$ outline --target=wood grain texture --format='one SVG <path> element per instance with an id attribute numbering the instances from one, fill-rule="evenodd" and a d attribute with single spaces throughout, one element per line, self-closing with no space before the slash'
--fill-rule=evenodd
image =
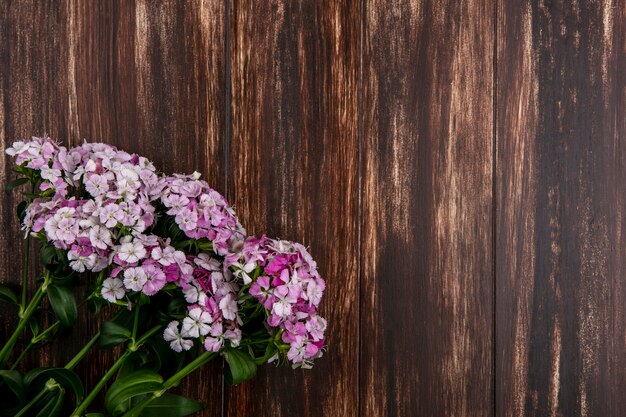
<path id="1" fill-rule="evenodd" d="M 3 149 L 15 140 L 46 132 L 65 143 L 76 144 L 84 139 L 107 142 L 148 157 L 164 172 L 192 172 L 197 169 L 217 191 L 225 191 L 224 134 L 226 122 L 225 93 L 225 3 L 220 0 L 177 2 L 88 2 L 69 0 L 65 2 L 3 2 L 1 9 L 2 42 L 0 119 Z M 222 379 L 221 365 L 218 361 L 206 367 L 183 385 L 183 392 L 209 405 L 200 415 L 221 416 Z M 86 317 L 71 332 L 50 348 L 31 358 L 31 363 L 63 365 L 99 328 L 98 322 Z M 111 353 L 95 351 L 78 370 L 90 388 L 113 362 Z M 18 281 L 19 266 L 12 246 L 2 245 L 1 262 L 4 280 Z M 18 228 L 13 214 L 16 200 L 12 198 L 3 199 L 1 213 L 7 237 L 18 238 Z M 11 173 L 12 165 L 2 157 L 2 191 Z"/>
<path id="2" fill-rule="evenodd" d="M 0 192 L 3 197 L 0 206 L 0 217 L 3 243 L 0 247 L 0 268 L 2 281 L 20 285 L 22 280 L 22 261 L 25 245 L 15 212 L 19 199 L 15 194 L 5 194 L 6 183 L 15 178 L 12 163 L 4 151 L 16 138 L 27 138 L 36 133 L 55 132 L 62 137 L 67 137 L 69 105 L 65 88 L 67 84 L 66 66 L 68 53 L 64 40 L 67 36 L 66 20 L 67 10 L 63 5 L 56 6 L 35 1 L 25 1 L 19 6 L 4 1 L 0 6 L 0 149 Z M 16 322 L 16 312 L 2 304 L 2 332 L 0 336 L 3 341 L 12 333 Z M 34 259 L 30 266 L 30 286 L 33 288 L 39 264 Z M 39 362 L 39 358 L 26 358 L 26 366 L 33 366 Z M 49 351 L 44 351 L 42 360 L 51 361 Z"/>
<path id="3" fill-rule="evenodd" d="M 624 70 L 626 59 L 626 8 L 623 2 L 608 1 L 501 1 L 498 11 L 497 76 L 497 275 L 497 315 L 496 392 L 498 416 L 623 416 L 626 412 L 624 364 L 626 360 L 624 304 L 626 300 L 623 215 L 626 199 L 624 189 L 626 153 L 625 144 L 626 81 Z"/>
<path id="4" fill-rule="evenodd" d="M 235 387 L 223 387 L 219 360 L 186 380 L 179 391 L 209 404 L 201 416 L 626 416 L 626 340 L 625 227 L 626 191 L 626 6 L 618 0 L 421 0 L 289 1 L 189 0 L 91 2 L 82 0 L 46 1 L 0 1 L 0 151 L 17 139 L 45 133 L 73 145 L 85 139 L 105 141 L 149 157 L 165 172 L 201 172 L 213 187 L 228 196 L 249 232 L 300 241 L 309 246 L 329 284 L 321 312 L 329 321 L 327 354 L 310 371 L 263 366 L 256 379 Z M 19 283 L 23 246 L 14 212 L 17 198 L 11 193 L 0 201 L 0 281 Z M 27 357 L 26 366 L 63 364 L 99 326 L 85 316 L 80 325 L 52 346 Z M 91 387 L 111 363 L 111 353 L 94 352 L 78 370 Z M 14 313 L 1 306 L 0 340 L 12 329 Z M 12 176 L 11 161 L 0 157 L 0 194 Z"/>
<path id="5" fill-rule="evenodd" d="M 227 416 L 356 416 L 358 411 L 358 200 L 358 86 L 360 9 L 354 5 L 338 1 L 280 1 L 262 2 L 233 2 L 231 13 L 230 50 L 231 58 L 232 128 L 229 170 L 232 180 L 229 194 L 242 221 L 249 232 L 303 242 L 311 252 L 328 284 L 320 312 L 329 322 L 328 352 L 310 371 L 264 366 L 254 380 L 227 390 L 225 409 Z"/>
<path id="6" fill-rule="evenodd" d="M 381 1 L 370 0 L 364 12 L 363 98 L 363 174 L 362 243 L 360 399 L 362 416 L 492 416 L 492 263 L 492 133 L 493 23 L 494 1 Z"/>

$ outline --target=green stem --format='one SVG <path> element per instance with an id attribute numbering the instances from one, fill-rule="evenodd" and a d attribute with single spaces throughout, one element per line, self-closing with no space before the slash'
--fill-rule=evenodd
<path id="1" fill-rule="evenodd" d="M 24 313 L 24 309 L 26 308 L 26 300 L 28 284 L 29 259 L 30 251 L 30 233 L 25 240 L 25 251 L 23 261 L 22 294 L 21 298 L 20 311 L 19 315 L 21 318 Z"/>
<path id="2" fill-rule="evenodd" d="M 33 346 L 32 340 L 22 351 L 16 360 L 10 368 L 10 370 L 14 370 L 20 362 L 23 359 Z"/>
<path id="3" fill-rule="evenodd" d="M 89 394 L 77 407 L 73 412 L 71 416 L 74 417 L 79 417 L 85 412 L 87 408 L 93 401 L 97 396 L 102 389 L 106 384 L 121 367 L 124 363 L 127 358 L 134 352 L 130 350 L 126 350 L 122 355 L 107 372 L 102 378 L 96 385 Z"/>
<path id="4" fill-rule="evenodd" d="M 23 358 L 28 350 L 29 350 L 42 340 L 43 340 L 46 335 L 50 333 L 56 328 L 60 325 L 60 321 L 58 320 L 55 322 L 43 332 L 33 337 L 29 343 L 26 348 L 20 355 L 10 369 L 14 369 Z M 93 344 L 93 339 L 87 346 L 91 347 Z M 78 306 L 80 307 L 83 303 Z M 99 336 L 98 332 L 97 338 Z"/>
<path id="5" fill-rule="evenodd" d="M 182 379 L 202 366 L 214 358 L 217 354 L 216 352 L 206 351 L 191 362 L 167 380 L 163 384 L 165 390 L 169 389 L 178 384 Z"/>
<path id="6" fill-rule="evenodd" d="M 55 322 L 43 332 L 37 335 L 32 338 L 32 343 L 35 344 L 44 339 L 45 336 L 50 333 L 57 327 L 60 325 L 60 321 L 58 320 Z"/>
<path id="7" fill-rule="evenodd" d="M 150 402 L 164 394 L 167 391 L 178 384 L 181 380 L 191 373 L 198 369 L 218 355 L 216 352 L 207 351 L 199 356 L 163 383 L 163 387 L 161 390 L 153 392 L 151 395 L 147 396 L 128 411 L 123 417 L 137 417 Z"/>
<path id="8" fill-rule="evenodd" d="M 137 331 L 139 318 L 139 313 L 140 307 L 138 304 L 135 308 L 134 319 L 133 326 L 132 330 L 131 337 L 133 341 L 135 340 Z"/>
<path id="9" fill-rule="evenodd" d="M 131 349 L 136 350 L 142 345 L 154 334 L 159 331 L 163 329 L 163 326 L 159 325 L 157 325 L 150 330 L 146 333 L 136 342 L 130 346 Z"/>
<path id="10" fill-rule="evenodd" d="M 93 346 L 98 340 L 100 336 L 99 331 L 69 362 L 65 365 L 65 369 L 72 370 L 86 355 Z"/>
<path id="11" fill-rule="evenodd" d="M 4 369 L 9 356 L 12 351 L 13 347 L 22 331 L 25 327 L 36 310 L 45 294 L 48 283 L 48 278 L 46 274 L 44 283 L 40 286 L 24 312 L 23 317 L 21 317 L 15 330 L 0 352 L 0 369 Z"/>
<path id="12" fill-rule="evenodd" d="M 44 388 L 43 388 L 34 398 L 15 415 L 15 417 L 20 417 L 24 415 L 33 405 L 46 395 L 49 391 L 48 389 Z"/>
<path id="13" fill-rule="evenodd" d="M 127 358 L 141 347 L 153 334 L 162 329 L 162 325 L 159 325 L 154 327 L 146 333 L 137 341 L 133 340 L 132 339 L 127 349 L 122 355 L 107 372 L 84 400 L 77 407 L 71 415 L 73 417 L 80 417 L 86 410 L 106 384 L 124 363 Z M 92 342 L 96 342 L 92 338 Z"/>
<path id="14" fill-rule="evenodd" d="M 97 341 L 100 336 L 99 331 L 66 365 L 65 364 L 65 369 L 71 370 L 82 360 Z M 23 415 L 40 399 L 51 390 L 44 386 L 34 399 L 27 404 L 15 417 L 18 417 Z"/>

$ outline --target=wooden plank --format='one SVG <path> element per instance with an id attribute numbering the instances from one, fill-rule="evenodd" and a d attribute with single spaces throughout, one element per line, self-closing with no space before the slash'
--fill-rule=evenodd
<path id="1" fill-rule="evenodd" d="M 371 0 L 366 2 L 364 26 L 363 85 L 363 190 L 362 245 L 360 398 L 362 416 L 493 416 L 492 334 L 493 292 L 492 221 L 493 27 L 494 1 L 398 1 Z"/>
<path id="2" fill-rule="evenodd" d="M 16 140 L 53 131 L 61 137 L 67 137 L 69 105 L 65 88 L 67 81 L 66 65 L 68 53 L 64 40 L 67 36 L 66 18 L 67 12 L 65 6 L 35 1 L 24 1 L 19 4 L 0 3 L 0 153 L 0 193 L 2 197 L 0 204 L 0 221 L 2 225 L 2 244 L 0 248 L 0 281 L 21 285 L 23 268 L 22 263 L 25 245 L 15 209 L 20 200 L 16 192 L 6 194 L 5 189 L 8 182 L 15 178 L 13 163 L 4 151 Z M 0 325 L 0 339 L 5 340 L 13 331 L 17 322 L 15 309 L 9 309 L 3 304 L 0 314 L 4 319 Z M 34 288 L 38 264 L 36 256 L 31 256 L 29 288 Z M 39 360 L 26 357 L 25 366 L 34 366 Z M 45 350 L 41 355 L 50 361 L 49 352 Z M 31 245 L 32 254 L 36 245 Z"/>
<path id="3" fill-rule="evenodd" d="M 226 121 L 225 96 L 225 3 L 220 0 L 199 0 L 192 2 L 103 2 L 89 3 L 70 0 L 60 8 L 57 2 L 25 2 L 2 6 L 3 38 L 2 54 L 11 58 L 0 63 L 2 77 L 2 143 L 6 146 L 16 139 L 46 131 L 56 138 L 75 144 L 85 138 L 114 144 L 152 159 L 161 171 L 190 173 L 197 169 L 217 191 L 225 191 L 224 136 Z M 209 404 L 201 416 L 221 416 L 221 364 L 217 362 L 187 380 L 182 389 L 187 395 Z M 96 330 L 98 323 L 84 319 L 66 336 L 45 353 L 46 359 L 62 365 Z M 88 365 L 78 369 L 91 387 L 111 363 L 111 354 L 98 352 L 89 356 Z M 6 226 L 5 239 L 17 237 L 17 226 L 11 215 L 16 200 L 2 200 L 2 220 Z M 12 257 L 8 246 L 2 246 L 2 267 L 10 264 Z M 10 165 L 3 165 L 2 188 L 10 170 Z M 19 265 L 7 270 L 17 273 Z"/>
<path id="4" fill-rule="evenodd" d="M 498 416 L 623 416 L 626 412 L 624 365 L 626 361 L 624 306 L 626 299 L 623 213 L 626 202 L 624 183 L 626 176 L 626 79 L 624 71 L 626 60 L 626 8 L 622 1 L 563 2 L 501 1 L 498 8 L 497 77 L 497 275 L 496 403 Z"/>
<path id="5" fill-rule="evenodd" d="M 328 319 L 328 353 L 318 361 L 312 370 L 296 370 L 263 366 L 255 379 L 240 386 L 227 388 L 225 411 L 228 416 L 356 416 L 358 412 L 358 204 L 359 197 L 358 178 L 358 130 L 359 8 L 341 1 L 280 1 L 232 3 L 230 41 L 232 105 L 232 128 L 229 172 L 233 181 L 228 193 L 248 232 L 299 241 L 309 246 L 322 274 L 329 280 L 320 313 Z"/>

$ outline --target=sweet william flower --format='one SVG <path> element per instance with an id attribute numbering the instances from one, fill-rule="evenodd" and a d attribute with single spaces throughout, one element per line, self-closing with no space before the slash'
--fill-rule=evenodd
<path id="1" fill-rule="evenodd" d="M 117 278 L 108 278 L 103 281 L 101 293 L 104 299 L 112 303 L 114 303 L 118 300 L 123 298 L 125 294 L 122 281 Z"/>
<path id="2" fill-rule="evenodd" d="M 219 303 L 219 307 L 222 312 L 223 316 L 228 320 L 235 320 L 238 312 L 237 303 L 235 299 L 233 298 L 232 293 L 229 293 L 221 299 Z"/>
<path id="3" fill-rule="evenodd" d="M 89 238 L 92 245 L 97 248 L 104 250 L 108 248 L 112 245 L 111 232 L 107 228 L 97 225 L 89 228 Z"/>
<path id="4" fill-rule="evenodd" d="M 208 351 L 218 352 L 221 348 L 223 344 L 224 340 L 224 335 L 223 326 L 221 322 L 216 322 L 211 327 L 210 331 L 210 335 L 205 338 L 204 347 Z"/>
<path id="5" fill-rule="evenodd" d="M 183 336 L 197 338 L 201 335 L 206 336 L 212 327 L 210 326 L 213 321 L 211 316 L 208 312 L 204 311 L 199 306 L 190 310 L 188 316 L 183 321 L 181 333 Z"/>
<path id="6" fill-rule="evenodd" d="M 287 354 L 288 359 L 295 363 L 303 362 L 305 357 L 306 351 L 306 339 L 302 336 L 297 336 L 291 344 L 291 346 Z"/>
<path id="7" fill-rule="evenodd" d="M 10 156 L 15 156 L 27 152 L 31 145 L 29 142 L 20 141 L 16 141 L 8 148 L 7 148 L 5 152 Z"/>
<path id="8" fill-rule="evenodd" d="M 181 230 L 186 232 L 191 231 L 195 229 L 197 225 L 198 217 L 197 212 L 184 208 L 176 215 L 175 219 Z"/>
<path id="9" fill-rule="evenodd" d="M 178 322 L 172 321 L 165 330 L 163 334 L 164 340 L 169 342 L 172 349 L 177 352 L 181 352 L 184 350 L 189 350 L 193 345 L 193 340 L 184 339 L 178 329 Z"/>
<path id="10" fill-rule="evenodd" d="M 142 268 L 138 267 L 133 267 L 135 268 L 130 268 L 124 271 L 124 285 L 127 289 L 138 292 L 142 291 L 143 287 L 147 280 L 147 277 L 145 272 Z"/>
<path id="11" fill-rule="evenodd" d="M 78 272 L 84 272 L 87 268 L 87 270 L 91 270 L 95 265 L 97 260 L 97 256 L 95 253 L 87 254 L 81 254 L 80 250 L 73 249 L 68 252 L 68 258 L 71 262 L 70 263 L 70 267 L 74 270 Z"/>
<path id="12" fill-rule="evenodd" d="M 120 209 L 118 205 L 112 203 L 106 205 L 100 212 L 99 216 L 102 223 L 108 228 L 112 228 L 118 224 L 124 217 L 124 213 Z"/>
<path id="13" fill-rule="evenodd" d="M 255 270 L 256 266 L 255 262 L 249 262 L 243 265 L 239 263 L 232 264 L 236 268 L 234 273 L 236 277 L 241 278 L 243 281 L 244 285 L 248 285 L 253 281 L 249 274 Z"/>
<path id="14" fill-rule="evenodd" d="M 273 294 L 277 299 L 272 308 L 272 313 L 279 317 L 284 318 L 288 317 L 292 312 L 292 305 L 298 300 L 291 296 L 289 288 L 283 285 L 276 288 Z"/>
<path id="15" fill-rule="evenodd" d="M 128 238 L 127 241 L 122 244 L 117 251 L 117 255 L 119 259 L 130 264 L 135 263 L 146 256 L 146 250 L 141 242 L 137 240 L 131 241 Z"/>
<path id="16" fill-rule="evenodd" d="M 97 174 L 91 174 L 85 182 L 85 188 L 92 196 L 97 197 L 103 195 L 109 191 L 109 185 L 106 176 L 102 176 Z"/>
<path id="17" fill-rule="evenodd" d="M 271 309 L 273 304 L 275 300 L 270 289 L 270 281 L 269 277 L 265 276 L 261 276 L 252 284 L 249 290 L 249 293 L 262 303 L 266 309 Z"/>
<path id="18" fill-rule="evenodd" d="M 324 331 L 326 330 L 327 324 L 325 319 L 317 315 L 312 315 L 307 321 L 305 325 L 307 330 L 311 336 L 314 341 L 319 341 L 324 340 Z"/>
<path id="19" fill-rule="evenodd" d="M 318 306 L 322 298 L 325 287 L 325 282 L 321 278 L 317 280 L 312 280 L 308 283 L 306 291 L 306 297 L 311 305 Z"/>
<path id="20" fill-rule="evenodd" d="M 187 288 L 183 289 L 183 294 L 187 303 L 191 304 L 195 304 L 199 302 L 200 297 L 203 293 L 200 288 L 199 288 L 195 285 L 189 285 Z"/>
<path id="21" fill-rule="evenodd" d="M 166 282 L 166 277 L 162 270 L 154 265 L 149 264 L 141 267 L 146 275 L 146 281 L 142 289 L 143 293 L 149 296 L 155 295 L 157 292 L 163 288 Z"/>

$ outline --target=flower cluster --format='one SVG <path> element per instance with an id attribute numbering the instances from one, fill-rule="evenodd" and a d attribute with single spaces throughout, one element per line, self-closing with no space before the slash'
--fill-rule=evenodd
<path id="1" fill-rule="evenodd" d="M 287 358 L 297 366 L 309 367 L 313 359 L 321 356 L 327 322 L 316 313 L 325 285 L 310 254 L 301 244 L 264 237 L 249 237 L 224 197 L 199 178 L 200 174 L 159 176 L 151 162 L 143 157 L 125 152 L 106 144 L 87 143 L 68 149 L 47 138 L 34 138 L 30 141 L 15 143 L 6 151 L 38 188 L 37 197 L 26 208 L 23 229 L 65 252 L 70 267 L 77 272 L 103 272 L 100 293 L 103 299 L 114 304 L 137 293 L 154 296 L 168 284 L 182 293 L 188 305 L 186 317 L 180 322 L 172 320 L 162 335 L 175 351 L 189 350 L 198 339 L 207 351 L 219 352 L 227 344 L 233 348 L 241 345 L 243 322 L 241 311 L 252 305 L 265 315 L 266 330 L 283 341 Z M 173 225 L 175 233 L 168 232 L 158 224 Z M 189 239 L 181 242 L 178 236 Z"/>
<path id="2" fill-rule="evenodd" d="M 167 215 L 174 216 L 177 226 L 190 238 L 197 239 L 208 238 L 213 244 L 213 250 L 217 255 L 225 256 L 238 250 L 246 235 L 245 229 L 241 226 L 232 208 L 221 194 L 210 188 L 206 182 L 199 179 L 199 174 L 195 173 L 191 175 L 175 175 L 163 178 L 162 183 L 163 191 L 161 201 L 167 209 Z"/>
<path id="3" fill-rule="evenodd" d="M 318 315 L 317 310 L 325 288 L 325 282 L 318 273 L 316 263 L 303 245 L 283 240 L 274 240 L 264 236 L 247 238 L 241 252 L 226 259 L 226 263 L 232 267 L 236 275 L 240 275 L 244 284 L 250 284 L 248 291 L 265 308 L 267 317 L 267 326 L 281 330 L 282 341 L 290 345 L 287 357 L 294 365 L 309 366 L 312 360 L 321 356 L 324 343 L 325 319 Z M 253 280 L 249 273 L 258 269 L 258 277 Z"/>
<path id="4" fill-rule="evenodd" d="M 16 157 L 16 161 L 40 176 L 39 188 L 43 196 L 36 199 L 27 207 L 23 227 L 27 233 L 43 234 L 46 240 L 58 248 L 66 250 L 71 267 L 78 272 L 104 270 L 114 259 L 123 261 L 122 265 L 139 261 L 139 257 L 127 254 L 130 247 L 144 247 L 142 242 L 154 239 L 142 234 L 153 224 L 155 209 L 151 202 L 160 196 L 159 179 L 151 162 L 145 158 L 123 152 L 109 145 L 88 143 L 69 149 L 57 145 L 50 139 L 33 138 L 30 142 L 17 142 L 7 150 L 8 154 Z"/>
<path id="5" fill-rule="evenodd" d="M 217 259 L 211 257 L 205 253 L 200 253 L 194 260 L 193 277 L 183 289 L 185 300 L 189 303 L 188 314 L 184 319 L 180 331 L 178 321 L 172 321 L 164 333 L 164 337 L 175 351 L 188 350 L 193 346 L 192 338 L 203 338 L 205 350 L 217 352 L 221 349 L 225 341 L 229 341 L 231 346 L 235 347 L 240 344 L 242 333 L 238 327 L 241 322 L 237 301 L 237 294 L 239 287 L 235 281 L 231 272 Z"/>

